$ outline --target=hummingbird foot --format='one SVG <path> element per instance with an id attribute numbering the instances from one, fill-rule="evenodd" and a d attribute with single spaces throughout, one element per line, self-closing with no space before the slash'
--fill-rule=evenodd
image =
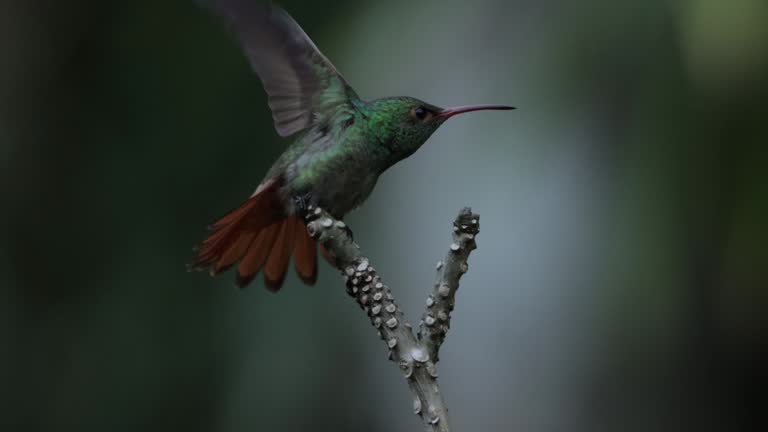
<path id="1" fill-rule="evenodd" d="M 353 232 L 349 226 L 347 224 L 344 228 L 345 232 L 346 232 L 350 239 L 350 240 L 354 242 L 354 236 Z"/>
<path id="2" fill-rule="evenodd" d="M 293 196 L 293 203 L 294 201 L 296 215 L 300 217 L 305 220 L 308 218 L 309 212 L 315 210 L 317 206 L 313 204 L 311 199 L 312 197 L 311 193 L 306 193 Z M 354 235 L 352 230 L 348 225 L 344 224 L 342 228 L 346 233 L 349 237 L 351 241 L 354 241 Z"/>
<path id="3" fill-rule="evenodd" d="M 349 237 L 352 242 L 354 242 L 354 236 L 353 232 L 349 226 L 345 224 L 342 229 L 344 230 Z"/>
<path id="4" fill-rule="evenodd" d="M 311 193 L 306 193 L 302 195 L 297 195 L 293 197 L 293 199 L 297 215 L 305 220 L 311 206 Z"/>

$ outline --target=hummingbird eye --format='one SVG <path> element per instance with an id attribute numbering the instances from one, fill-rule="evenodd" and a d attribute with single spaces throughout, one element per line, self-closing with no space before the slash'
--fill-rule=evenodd
<path id="1" fill-rule="evenodd" d="M 417 119 L 418 118 L 420 120 L 424 120 L 427 116 L 428 112 L 424 107 L 418 107 L 414 109 L 413 113 Z"/>

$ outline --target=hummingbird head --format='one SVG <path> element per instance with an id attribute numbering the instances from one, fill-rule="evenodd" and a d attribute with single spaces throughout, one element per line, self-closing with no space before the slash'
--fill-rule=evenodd
<path id="1" fill-rule="evenodd" d="M 386 147 L 389 156 L 385 169 L 398 161 L 408 157 L 421 147 L 434 132 L 448 119 L 456 115 L 472 111 L 487 110 L 509 110 L 515 107 L 500 105 L 476 105 L 442 108 L 411 97 L 393 97 L 374 100 L 370 105 L 369 123 L 371 132 L 380 144 Z"/>

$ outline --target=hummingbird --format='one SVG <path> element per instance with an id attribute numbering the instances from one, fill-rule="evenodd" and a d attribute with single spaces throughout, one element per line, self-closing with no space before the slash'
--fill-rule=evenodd
<path id="1" fill-rule="evenodd" d="M 509 110 L 515 107 L 503 105 L 474 105 L 442 108 L 412 97 L 387 97 L 366 101 L 361 98 L 288 13 L 278 6 L 247 0 L 213 0 L 212 10 L 224 18 L 243 48 L 252 68 L 260 79 L 267 94 L 275 129 L 281 137 L 292 137 L 293 141 L 271 167 L 252 195 L 239 206 L 210 225 L 210 234 L 196 249 L 190 269 L 207 270 L 214 276 L 237 264 L 235 285 L 242 288 L 248 285 L 259 272 L 263 272 L 265 286 L 275 293 L 282 286 L 291 260 L 300 279 L 308 285 L 314 284 L 318 274 L 317 244 L 308 234 L 303 220 L 308 208 L 321 207 L 339 220 L 369 197 L 380 175 L 393 165 L 416 152 L 446 120 L 459 114 L 482 110 Z M 333 264 L 333 257 L 320 246 L 321 254 Z"/>

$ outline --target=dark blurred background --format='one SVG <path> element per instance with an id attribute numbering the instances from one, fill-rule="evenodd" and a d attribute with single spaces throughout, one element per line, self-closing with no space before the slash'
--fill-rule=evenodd
<path id="1" fill-rule="evenodd" d="M 755 431 L 753 391 L 764 389 L 768 288 L 768 3 L 764 0 L 617 1 L 513 0 L 335 1 L 286 0 L 282 3 L 365 98 L 408 94 L 436 104 L 507 103 L 520 107 L 516 112 L 467 115 L 447 122 L 419 152 L 384 175 L 368 204 L 348 217 L 357 239 L 386 279 L 412 320 L 417 320 L 438 259 L 448 250 L 451 219 L 466 204 L 482 215 L 482 230 L 458 299 L 453 326 L 441 355 L 440 377 L 456 431 Z M 260 279 L 244 292 L 233 288 L 231 273 L 216 279 L 184 269 L 207 223 L 247 198 L 286 143 L 275 134 L 262 87 L 221 22 L 191 1 L 84 1 L 5 0 L 0 5 L 0 220 L 3 228 L 0 246 L 0 422 L 7 431 L 303 431 L 420 431 L 406 386 L 362 313 L 345 294 L 339 276 L 324 263 L 318 286 L 305 288 L 292 273 L 280 295 L 269 295 Z"/>

